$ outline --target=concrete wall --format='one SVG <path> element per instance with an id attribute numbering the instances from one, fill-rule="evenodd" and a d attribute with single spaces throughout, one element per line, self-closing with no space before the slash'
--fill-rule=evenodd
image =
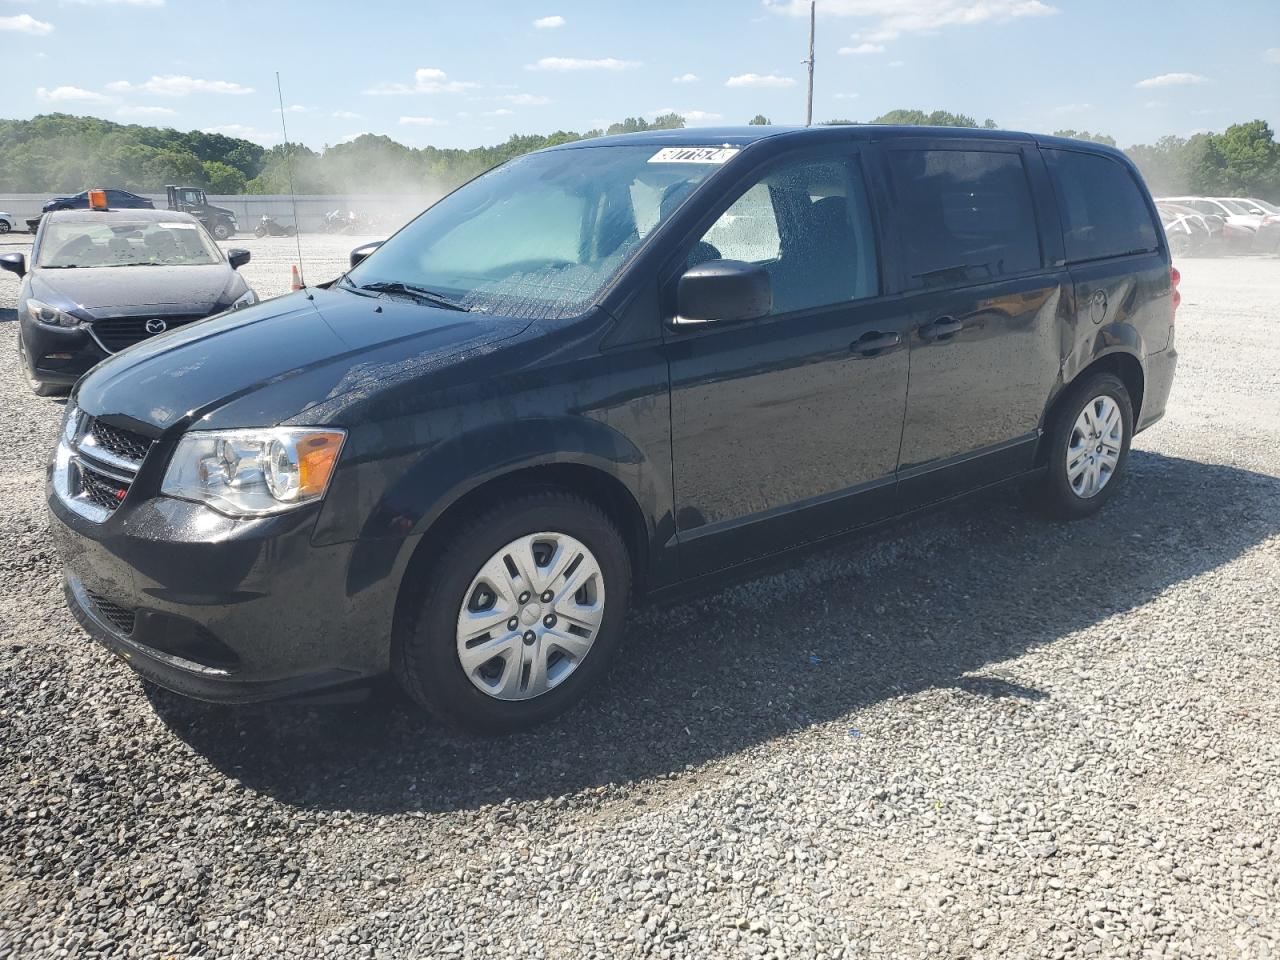
<path id="1" fill-rule="evenodd" d="M 324 214 L 335 209 L 355 211 L 364 223 L 358 232 L 363 235 L 393 232 L 439 197 L 392 194 L 367 194 L 363 195 L 301 195 L 297 197 L 297 221 L 302 232 L 316 232 L 322 229 Z M 288 195 L 208 195 L 209 202 L 235 211 L 242 232 L 252 232 L 256 224 L 264 214 L 274 217 L 282 226 L 294 223 L 293 203 Z M 26 218 L 38 215 L 43 204 L 50 198 L 49 194 L 0 194 L 0 210 L 14 215 L 20 226 Z M 164 194 L 139 194 L 150 198 L 158 209 L 163 209 L 168 201 Z"/>

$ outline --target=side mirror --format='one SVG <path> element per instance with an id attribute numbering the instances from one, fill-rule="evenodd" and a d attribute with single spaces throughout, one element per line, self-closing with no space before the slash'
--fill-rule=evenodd
<path id="1" fill-rule="evenodd" d="M 228 262 L 233 269 L 238 269 L 248 263 L 251 258 L 251 251 L 240 248 L 232 248 L 227 251 Z"/>
<path id="2" fill-rule="evenodd" d="M 1253 215 L 1265 216 L 1265 211 L 1260 208 L 1256 207 L 1249 208 L 1249 213 Z"/>
<path id="3" fill-rule="evenodd" d="M 352 250 L 349 257 L 350 267 L 354 268 L 386 241 L 375 241 L 363 245 Z"/>
<path id="4" fill-rule="evenodd" d="M 754 319 L 768 315 L 772 308 L 772 293 L 770 276 L 763 266 L 732 260 L 713 260 L 691 267 L 680 277 L 677 290 L 677 314 L 671 324 L 682 327 L 712 322 Z"/>
<path id="5" fill-rule="evenodd" d="M 0 268 L 13 273 L 22 278 L 26 272 L 25 256 L 21 253 L 9 253 L 0 255 Z"/>

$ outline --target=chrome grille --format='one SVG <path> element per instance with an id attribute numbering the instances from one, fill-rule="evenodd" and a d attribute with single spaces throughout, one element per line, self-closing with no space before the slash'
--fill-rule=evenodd
<path id="1" fill-rule="evenodd" d="M 53 485 L 60 499 L 72 511 L 94 522 L 102 523 L 125 501 L 134 479 L 151 445 L 150 439 L 137 433 L 108 425 L 73 409 L 68 414 L 63 436 L 55 452 L 53 468 Z"/>
<path id="2" fill-rule="evenodd" d="M 142 435 L 108 425 L 95 418 L 89 431 L 98 446 L 123 459 L 141 464 L 152 441 Z"/>

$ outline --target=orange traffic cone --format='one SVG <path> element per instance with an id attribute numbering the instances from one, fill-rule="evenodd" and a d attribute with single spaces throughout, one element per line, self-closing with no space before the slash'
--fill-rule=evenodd
<path id="1" fill-rule="evenodd" d="M 304 288 L 298 266 L 296 264 L 291 266 L 291 290 L 296 292 Z"/>

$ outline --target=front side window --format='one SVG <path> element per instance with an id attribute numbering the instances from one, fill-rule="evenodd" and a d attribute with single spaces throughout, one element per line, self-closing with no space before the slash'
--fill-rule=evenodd
<path id="1" fill-rule="evenodd" d="M 1102 155 L 1044 148 L 1043 152 L 1054 186 L 1062 219 L 1066 257 L 1070 263 L 1152 251 L 1158 248 L 1157 229 L 1137 181 L 1126 167 L 1117 161 Z"/>
<path id="2" fill-rule="evenodd" d="M 774 315 L 877 296 L 879 287 L 875 240 L 864 181 L 855 158 L 793 161 L 774 168 L 740 195 L 690 250 L 689 266 L 710 260 L 729 259 L 762 265 L 771 276 Z"/>
<path id="3" fill-rule="evenodd" d="M 1037 269 L 1042 263 L 1032 197 L 1020 153 L 960 150 L 895 150 L 889 152 L 891 176 L 895 193 L 895 216 L 902 234 L 907 288 L 916 289 L 984 282 Z"/>
<path id="4" fill-rule="evenodd" d="M 682 150 L 639 145 L 577 148 L 524 155 L 486 173 L 429 208 L 348 274 L 344 284 L 353 287 L 397 283 L 431 291 L 476 311 L 536 320 L 575 316 L 586 309 L 637 250 L 645 238 L 681 206 L 694 189 L 732 157 L 736 150 L 701 148 Z"/>
<path id="5" fill-rule="evenodd" d="M 59 269 L 158 265 L 209 265 L 223 262 L 222 254 L 197 223 L 158 221 L 135 222 L 121 221 L 105 213 L 102 221 L 53 221 L 45 224 L 37 265 L 43 268 Z"/>

